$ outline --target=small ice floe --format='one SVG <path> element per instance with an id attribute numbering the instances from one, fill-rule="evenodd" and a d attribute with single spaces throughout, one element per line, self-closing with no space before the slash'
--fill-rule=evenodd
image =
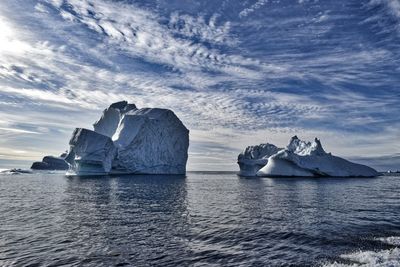
<path id="1" fill-rule="evenodd" d="M 0 173 L 5 174 L 28 174 L 33 172 L 29 170 L 27 170 L 17 168 L 13 168 L 11 169 L 4 169 L 0 171 Z"/>

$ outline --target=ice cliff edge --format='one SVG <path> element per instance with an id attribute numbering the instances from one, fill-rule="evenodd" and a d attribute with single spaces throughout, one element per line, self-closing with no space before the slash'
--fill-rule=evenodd
<path id="1" fill-rule="evenodd" d="M 263 144 L 259 146 L 251 146 L 246 148 L 238 157 L 238 162 L 240 169 L 240 175 L 247 176 L 267 176 L 271 177 L 280 176 L 322 177 L 324 176 L 347 177 L 371 177 L 379 175 L 377 171 L 367 166 L 351 162 L 342 158 L 335 156 L 325 152 L 319 139 L 315 138 L 314 142 L 307 142 L 300 140 L 297 136 L 293 136 L 286 148 L 280 149 L 273 145 L 269 144 Z M 265 147 L 269 149 L 260 149 L 260 146 Z"/>
<path id="2" fill-rule="evenodd" d="M 69 143 L 70 151 L 66 158 L 70 166 L 67 175 L 88 175 L 125 174 L 185 174 L 188 155 L 189 137 L 189 131 L 179 119 L 171 110 L 156 108 L 146 108 L 138 109 L 134 104 L 130 104 L 126 101 L 122 101 L 113 104 L 103 111 L 102 117 L 94 124 L 94 130 L 75 128 Z"/>

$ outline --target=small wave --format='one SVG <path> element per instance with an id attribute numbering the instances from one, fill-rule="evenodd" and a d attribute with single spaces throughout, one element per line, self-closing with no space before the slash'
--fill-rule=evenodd
<path id="1" fill-rule="evenodd" d="M 352 253 L 346 254 L 341 255 L 340 258 L 347 263 L 336 262 L 322 265 L 325 267 L 342 267 L 355 266 L 370 267 L 374 266 L 381 267 L 400 267 L 400 248 L 395 247 L 391 249 L 386 250 L 374 251 L 360 251 Z M 376 238 L 375 240 L 391 245 L 400 246 L 400 237 L 392 236 L 393 237 Z"/>

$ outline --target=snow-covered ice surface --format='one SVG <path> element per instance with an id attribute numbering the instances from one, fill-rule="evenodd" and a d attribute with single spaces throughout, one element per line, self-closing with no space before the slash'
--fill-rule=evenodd
<path id="1" fill-rule="evenodd" d="M 156 108 L 145 108 L 139 109 L 133 104 L 128 104 L 125 100 L 113 104 L 103 112 L 102 116 L 94 125 L 94 131 L 85 129 L 76 129 L 70 141 L 70 153 L 67 158 L 71 167 L 68 174 L 89 175 L 126 173 L 137 174 L 185 174 L 186 170 L 187 154 L 189 143 L 189 131 L 171 110 Z"/>
<path id="2" fill-rule="evenodd" d="M 266 165 L 256 164 L 257 160 L 253 160 L 253 168 L 251 172 L 247 171 L 249 167 L 238 160 L 239 165 L 241 170 L 240 174 L 245 173 L 249 175 L 264 176 L 274 177 L 275 176 L 287 176 L 317 177 L 324 176 L 349 177 L 371 177 L 379 175 L 377 171 L 367 166 L 351 162 L 342 158 L 335 156 L 325 152 L 320 142 L 317 138 L 312 142 L 307 142 L 300 140 L 297 136 L 293 136 L 286 148 L 270 154 L 268 158 L 262 157 Z M 238 158 L 243 158 L 242 154 L 246 154 L 247 148 Z"/>

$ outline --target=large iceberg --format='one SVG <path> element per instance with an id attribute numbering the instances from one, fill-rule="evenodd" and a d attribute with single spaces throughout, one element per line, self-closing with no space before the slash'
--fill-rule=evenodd
<path id="1" fill-rule="evenodd" d="M 128 104 L 125 100 L 112 104 L 109 108 L 105 109 L 102 116 L 94 125 L 94 130 L 76 128 L 70 141 L 70 152 L 66 159 L 70 165 L 69 174 L 86 175 L 118 174 L 122 173 L 137 174 L 185 174 L 188 155 L 189 137 L 189 131 L 179 119 L 171 110 L 156 108 L 145 108 L 139 109 L 133 104 Z"/>
<path id="2" fill-rule="evenodd" d="M 263 158 L 267 163 L 258 170 L 253 170 L 253 175 L 247 175 L 249 176 L 265 176 L 269 177 L 284 176 L 319 177 L 327 176 L 344 177 L 371 177 L 379 175 L 377 171 L 367 166 L 351 162 L 339 157 L 331 155 L 331 153 L 326 153 L 323 148 L 320 141 L 316 138 L 313 142 L 307 142 L 300 140 L 297 136 L 293 136 L 285 149 L 281 149 L 270 155 L 267 159 Z M 247 168 L 242 170 L 242 165 L 239 160 L 238 162 L 241 169 L 241 174 L 246 175 Z"/>

